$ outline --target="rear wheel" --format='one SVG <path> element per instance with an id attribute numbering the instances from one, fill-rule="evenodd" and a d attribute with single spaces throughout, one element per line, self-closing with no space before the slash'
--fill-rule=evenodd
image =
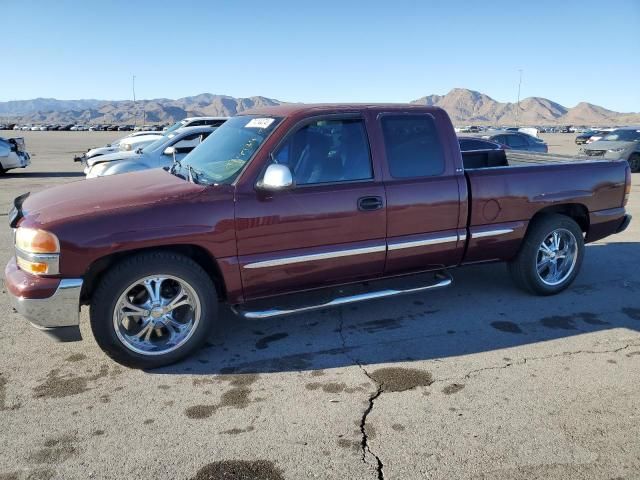
<path id="1" fill-rule="evenodd" d="M 628 161 L 630 168 L 631 172 L 640 172 L 640 154 L 636 153 L 630 156 Z"/>
<path id="2" fill-rule="evenodd" d="M 108 355 L 121 364 L 136 368 L 155 368 L 173 363 L 196 351 L 207 338 L 215 319 L 217 308 L 215 288 L 205 271 L 190 258 L 168 252 L 157 252 L 137 255 L 120 263 L 105 275 L 93 296 L 91 306 L 91 327 L 97 342 Z"/>
<path id="3" fill-rule="evenodd" d="M 552 295 L 561 292 L 571 284 L 579 272 L 584 253 L 584 241 L 582 232 L 578 224 L 572 219 L 563 215 L 554 214 L 541 217 L 535 220 L 530 227 L 516 258 L 509 263 L 509 269 L 513 279 L 520 288 L 539 295 Z"/>

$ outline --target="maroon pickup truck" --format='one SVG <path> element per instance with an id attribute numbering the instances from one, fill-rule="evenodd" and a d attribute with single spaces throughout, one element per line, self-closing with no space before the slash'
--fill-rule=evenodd
<path id="1" fill-rule="evenodd" d="M 99 345 L 116 361 L 135 367 L 150 368 L 174 362 L 200 347 L 216 320 L 218 305 L 224 302 L 245 318 L 258 319 L 449 286 L 451 267 L 486 262 L 507 261 L 515 284 L 539 296 L 559 293 L 575 279 L 584 257 L 584 244 L 624 230 L 631 219 L 624 211 L 630 189 L 630 170 L 626 161 L 565 161 L 557 157 L 478 150 L 461 152 L 450 120 L 442 109 L 409 105 L 293 105 L 250 111 L 230 119 L 180 163 L 173 167 L 77 182 L 18 197 L 9 217 L 15 232 L 15 256 L 5 269 L 5 283 L 15 308 L 38 327 L 61 339 L 79 339 L 79 306 L 90 305 L 90 326 Z"/>

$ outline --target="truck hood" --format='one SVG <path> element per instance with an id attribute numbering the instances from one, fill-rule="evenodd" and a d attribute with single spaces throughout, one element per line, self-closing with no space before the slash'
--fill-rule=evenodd
<path id="1" fill-rule="evenodd" d="M 191 183 L 173 175 L 162 169 L 153 169 L 121 175 L 97 178 L 90 181 L 82 180 L 44 190 L 28 196 L 22 204 L 24 218 L 19 225 L 40 228 L 47 228 L 56 224 L 68 222 L 78 217 L 96 216 L 117 210 L 132 209 L 175 201 L 179 199 L 196 195 L 205 190 L 206 186 Z"/>
<path id="2" fill-rule="evenodd" d="M 637 142 L 621 141 L 597 141 L 592 143 L 585 146 L 585 150 L 603 150 L 618 149 L 622 148 L 627 149 L 633 148 Z"/>
<path id="3" fill-rule="evenodd" d="M 91 167 L 97 163 L 110 162 L 115 161 L 137 159 L 143 156 L 145 154 L 139 154 L 134 151 L 120 151 L 113 153 L 90 158 L 87 162 L 88 166 Z"/>

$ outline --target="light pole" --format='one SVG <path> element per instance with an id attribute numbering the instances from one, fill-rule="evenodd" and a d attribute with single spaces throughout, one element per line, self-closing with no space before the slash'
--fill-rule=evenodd
<path id="1" fill-rule="evenodd" d="M 520 102 L 521 86 L 522 78 L 522 74 L 523 70 L 519 69 L 519 75 L 518 92 L 517 99 L 516 120 L 516 126 L 519 127 L 519 122 Z"/>
<path id="2" fill-rule="evenodd" d="M 132 78 L 132 90 L 133 94 L 134 110 L 134 125 L 137 126 L 137 107 L 136 103 L 135 86 L 135 75 L 133 75 Z"/>

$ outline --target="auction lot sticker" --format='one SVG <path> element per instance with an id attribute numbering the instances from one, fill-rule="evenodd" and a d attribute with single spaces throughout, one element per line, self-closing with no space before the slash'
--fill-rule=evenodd
<path id="1" fill-rule="evenodd" d="M 245 126 L 245 128 L 256 128 L 263 129 L 268 127 L 273 123 L 274 119 L 272 118 L 255 118 L 248 122 Z"/>

